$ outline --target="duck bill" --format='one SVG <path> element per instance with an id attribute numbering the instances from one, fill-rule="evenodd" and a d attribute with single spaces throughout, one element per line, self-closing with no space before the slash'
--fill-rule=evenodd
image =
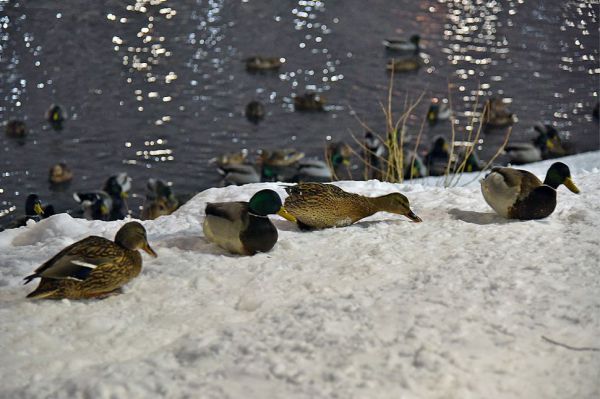
<path id="1" fill-rule="evenodd" d="M 157 257 L 157 256 L 156 252 L 152 249 L 148 243 L 146 242 L 144 246 L 144 247 L 141 248 L 151 256 L 155 258 Z"/>
<path id="2" fill-rule="evenodd" d="M 410 211 L 405 216 L 412 220 L 414 222 L 422 222 L 422 219 L 415 214 L 414 212 Z"/>
<path id="3" fill-rule="evenodd" d="M 289 221 L 293 223 L 297 223 L 297 221 L 296 217 L 291 214 L 283 207 L 281 207 L 277 213 L 277 215 L 278 215 Z"/>
<path id="4" fill-rule="evenodd" d="M 34 210 L 35 214 L 40 216 L 43 215 L 44 212 L 42 207 L 40 203 L 35 203 L 34 206 Z"/>
<path id="5" fill-rule="evenodd" d="M 564 185 L 572 192 L 577 194 L 581 193 L 579 189 L 572 180 L 571 177 L 567 177 L 564 182 Z"/>

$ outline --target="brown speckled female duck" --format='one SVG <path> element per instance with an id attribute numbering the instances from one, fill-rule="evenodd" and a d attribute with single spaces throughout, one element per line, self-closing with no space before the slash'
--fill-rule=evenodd
<path id="1" fill-rule="evenodd" d="M 68 299 L 102 298 L 119 292 L 119 288 L 140 274 L 142 266 L 142 258 L 137 249 L 141 249 L 154 257 L 158 256 L 148 244 L 144 227 L 139 222 L 128 222 L 116 234 L 114 242 L 99 236 L 90 236 L 67 247 L 45 263 L 24 279 L 26 284 L 36 278 L 42 278 L 39 285 L 27 298 Z"/>
<path id="2" fill-rule="evenodd" d="M 382 211 L 404 215 L 415 222 L 422 222 L 420 218 L 411 211 L 408 199 L 402 193 L 393 193 L 377 197 L 367 197 L 357 194 L 347 192 L 332 184 L 310 183 L 301 183 L 285 189 L 289 196 L 285 199 L 284 207 L 288 213 L 294 216 L 296 222 L 300 228 L 305 230 L 347 226 L 373 214 Z"/>

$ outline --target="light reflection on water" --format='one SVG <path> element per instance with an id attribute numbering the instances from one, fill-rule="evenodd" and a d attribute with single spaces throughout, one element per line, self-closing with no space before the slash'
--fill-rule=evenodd
<path id="1" fill-rule="evenodd" d="M 29 135 L 23 143 L 0 136 L 0 216 L 22 208 L 26 194 L 34 191 L 62 209 L 73 205 L 69 193 L 81 189 L 97 189 L 109 175 L 124 170 L 134 177 L 134 199 L 142 197 L 146 179 L 155 176 L 174 183 L 174 190 L 193 193 L 218 183 L 218 178 L 208 160 L 221 153 L 246 148 L 252 153 L 261 148 L 293 146 L 314 156 L 322 156 L 325 139 L 352 141 L 348 133 L 363 134 L 352 113 L 378 129 L 385 127 L 379 103 L 385 100 L 389 76 L 385 71 L 386 60 L 392 56 L 381 47 L 383 37 L 421 34 L 429 63 L 418 72 L 395 76 L 395 102 L 400 109 L 407 95 L 413 99 L 426 90 L 426 98 L 409 121 L 412 138 L 431 97 L 447 98 L 450 88 L 458 130 L 467 132 L 472 119 L 480 117 L 473 104 L 491 96 L 501 97 L 520 118 L 513 131 L 514 140 L 529 140 L 533 123 L 540 121 L 553 123 L 575 151 L 598 149 L 600 139 L 590 111 L 598 99 L 598 5 L 576 0 L 556 4 L 538 0 L 490 1 L 474 0 L 402 1 L 376 0 L 365 2 L 197 0 L 189 3 L 155 0 L 91 2 L 85 10 L 70 2 L 0 3 L 0 119 L 21 118 L 28 124 Z M 46 180 L 50 164 L 66 160 L 77 177 L 66 192 L 50 192 Z M 327 101 L 327 113 L 303 114 L 293 111 L 293 97 L 308 91 L 320 92 Z M 246 73 L 243 59 L 256 55 L 283 57 L 286 61 L 277 73 Z M 62 133 L 52 131 L 42 116 L 51 103 L 63 104 L 70 116 Z M 244 104 L 256 99 L 266 104 L 266 119 L 254 126 L 243 118 Z M 483 135 L 481 157 L 494 153 L 502 134 Z M 449 135 L 449 123 L 425 131 L 426 138 L 439 134 Z"/>

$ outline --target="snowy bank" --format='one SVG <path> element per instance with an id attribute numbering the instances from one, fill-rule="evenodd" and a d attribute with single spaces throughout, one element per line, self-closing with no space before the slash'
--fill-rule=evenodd
<path id="1" fill-rule="evenodd" d="M 466 187 L 441 188 L 433 179 L 399 186 L 375 181 L 338 183 L 343 189 L 372 196 L 399 190 L 407 195 L 416 214 L 425 222 L 416 224 L 401 216 L 379 213 L 350 227 L 305 233 L 278 217 L 273 218 L 281 234 L 273 251 L 251 257 L 234 257 L 204 240 L 201 228 L 204 207 L 207 201 L 246 200 L 258 189 L 269 187 L 286 196 L 278 184 L 261 184 L 205 190 L 172 215 L 144 223 L 158 259 L 144 258 L 144 272 L 121 295 L 98 301 L 29 301 L 24 298 L 36 285 L 21 286 L 23 277 L 68 244 L 94 233 L 111 239 L 123 222 L 86 221 L 61 214 L 25 227 L 0 233 L 0 398 L 147 398 L 151 397 L 246 398 L 600 398 L 600 341 L 600 151 L 565 158 L 582 193 L 576 196 L 560 186 L 557 209 L 549 218 L 537 221 L 508 221 L 494 214 L 482 198 L 477 181 Z M 525 166 L 543 178 L 549 162 Z"/>

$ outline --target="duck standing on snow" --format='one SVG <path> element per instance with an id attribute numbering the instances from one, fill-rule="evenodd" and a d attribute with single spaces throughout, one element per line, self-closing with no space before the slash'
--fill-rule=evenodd
<path id="1" fill-rule="evenodd" d="M 42 265 L 32 274 L 24 278 L 26 284 L 36 278 L 42 278 L 39 286 L 26 297 L 30 298 L 41 299 L 77 299 L 100 298 L 120 292 L 120 287 L 139 275 L 142 267 L 142 257 L 138 251 L 140 248 L 155 258 L 157 255 L 148 243 L 145 229 L 139 222 L 129 222 L 122 226 L 115 236 L 114 242 L 99 236 L 90 236 L 67 247 Z"/>
<path id="2" fill-rule="evenodd" d="M 545 218 L 553 212 L 556 206 L 557 189 L 559 185 L 563 184 L 574 193 L 580 192 L 572 180 L 568 166 L 561 162 L 555 162 L 549 169 L 543 183 L 534 175 L 527 171 L 505 167 L 495 168 L 481 181 L 481 189 L 485 200 L 496 212 L 505 218 L 527 220 Z"/>
<path id="3" fill-rule="evenodd" d="M 282 207 L 281 199 L 274 190 L 265 189 L 254 194 L 249 202 L 232 202 L 208 203 L 205 210 L 205 217 L 203 225 L 203 230 L 206 238 L 212 242 L 232 253 L 243 255 L 253 255 L 259 252 L 266 252 L 273 248 L 278 239 L 278 231 L 268 217 L 269 214 L 278 214 L 286 218 L 291 218 Z"/>
<path id="4" fill-rule="evenodd" d="M 300 229 L 304 230 L 348 226 L 377 212 L 383 211 L 403 215 L 416 222 L 423 221 L 410 210 L 409 200 L 401 193 L 393 193 L 377 197 L 367 197 L 357 194 L 347 192 L 332 184 L 310 183 L 301 183 L 294 186 L 286 187 L 286 192 L 290 195 L 285 199 L 284 209 L 292 215 L 294 219 L 286 218 L 297 223 Z"/>

